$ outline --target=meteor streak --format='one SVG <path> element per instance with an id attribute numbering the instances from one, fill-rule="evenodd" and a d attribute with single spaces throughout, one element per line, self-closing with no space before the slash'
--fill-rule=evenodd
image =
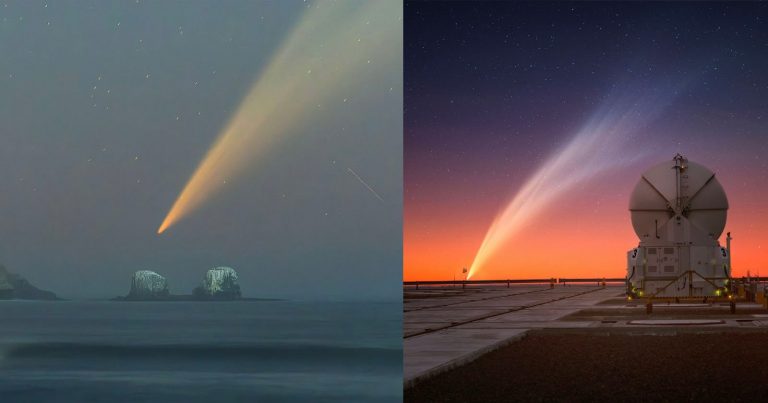
<path id="1" fill-rule="evenodd" d="M 230 178 L 241 172 L 253 161 L 259 161 L 275 143 L 315 122 L 320 115 L 319 106 L 350 93 L 365 93 L 364 80 L 370 80 L 380 70 L 388 68 L 383 61 L 399 57 L 402 44 L 401 18 L 402 6 L 396 1 L 337 2 L 329 1 L 317 1 L 311 3 L 291 33 L 284 41 L 198 166 L 177 198 L 157 231 L 161 233 L 199 207 Z"/>
<path id="2" fill-rule="evenodd" d="M 495 218 L 490 226 L 470 268 L 467 278 L 470 278 L 486 265 L 490 257 L 503 246 L 537 215 L 576 186 L 592 179 L 596 176 L 609 170 L 623 166 L 639 158 L 637 147 L 627 147 L 629 139 L 660 114 L 665 106 L 671 102 L 674 91 L 661 93 L 651 92 L 636 97 L 622 96 L 608 97 L 601 108 L 593 116 L 572 138 L 564 147 L 550 157 L 524 184 L 512 199 Z M 620 93 L 629 94 L 643 92 L 626 88 Z"/>
<path id="3" fill-rule="evenodd" d="M 354 171 L 350 168 L 348 168 L 348 171 L 361 183 L 377 198 L 381 201 L 384 202 L 383 198 L 370 186 Z"/>

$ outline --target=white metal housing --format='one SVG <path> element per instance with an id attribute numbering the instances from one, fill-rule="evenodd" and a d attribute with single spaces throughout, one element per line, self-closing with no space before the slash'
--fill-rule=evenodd
<path id="1" fill-rule="evenodd" d="M 718 239 L 722 233 L 726 222 L 728 203 L 724 190 L 711 170 L 678 154 L 671 160 L 660 163 L 647 170 L 636 185 L 630 198 L 629 208 L 633 227 L 640 241 L 638 247 L 627 252 L 627 267 L 628 291 L 631 296 L 683 297 L 694 296 L 719 296 L 724 289 L 730 274 L 728 251 L 720 246 Z"/>

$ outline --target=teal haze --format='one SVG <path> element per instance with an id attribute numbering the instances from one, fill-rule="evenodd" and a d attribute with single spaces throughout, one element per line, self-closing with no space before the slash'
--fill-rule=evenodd
<path id="1" fill-rule="evenodd" d="M 205 205 L 159 236 L 157 227 L 224 125 L 307 7 L 300 1 L 260 2 L 250 1 L 212 2 L 90 2 L 12 2 L 0 7 L 0 141 L 0 262 L 40 287 L 70 298 L 100 298 L 127 294 L 135 270 L 154 270 L 167 278 L 172 293 L 190 293 L 210 267 L 229 266 L 237 270 L 243 296 L 303 299 L 383 299 L 400 297 L 402 238 L 402 55 L 373 61 L 386 65 L 343 98 L 322 104 L 323 118 L 285 138 L 209 198 Z"/>

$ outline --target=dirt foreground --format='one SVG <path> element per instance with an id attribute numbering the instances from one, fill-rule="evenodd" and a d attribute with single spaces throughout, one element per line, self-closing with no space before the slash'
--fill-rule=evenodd
<path id="1" fill-rule="evenodd" d="M 404 402 L 444 402 L 593 401 L 661 401 L 666 402 L 689 401 L 768 401 L 768 332 L 744 332 L 724 330 L 720 332 L 659 335 L 610 334 L 598 332 L 582 333 L 531 332 L 523 339 L 472 362 L 422 382 L 404 391 Z"/>

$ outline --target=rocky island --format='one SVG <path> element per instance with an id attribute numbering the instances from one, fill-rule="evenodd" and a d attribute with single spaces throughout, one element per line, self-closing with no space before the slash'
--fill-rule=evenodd
<path id="1" fill-rule="evenodd" d="M 134 273 L 129 293 L 124 299 L 137 300 L 144 300 L 163 299 L 168 298 L 170 294 L 167 281 L 164 277 L 153 271 L 147 270 L 140 270 Z"/>
<path id="2" fill-rule="evenodd" d="M 33 300 L 59 300 L 59 298 L 52 292 L 39 289 L 31 284 L 31 283 L 19 274 L 9 273 L 5 267 L 0 264 L 0 300 L 18 299 Z"/>
<path id="3" fill-rule="evenodd" d="M 237 281 L 238 277 L 234 269 L 222 266 L 210 269 L 206 274 L 202 285 L 194 289 L 193 295 L 198 299 L 233 300 L 241 298 L 241 294 L 240 287 Z"/>
<path id="4" fill-rule="evenodd" d="M 168 283 L 165 277 L 153 271 L 147 270 L 140 270 L 134 273 L 128 295 L 121 297 L 114 298 L 114 300 L 125 301 L 222 301 L 245 300 L 272 300 L 269 299 L 242 298 L 237 272 L 230 267 L 220 266 L 208 270 L 204 276 L 202 284 L 194 289 L 191 295 L 175 295 L 170 293 Z"/>

